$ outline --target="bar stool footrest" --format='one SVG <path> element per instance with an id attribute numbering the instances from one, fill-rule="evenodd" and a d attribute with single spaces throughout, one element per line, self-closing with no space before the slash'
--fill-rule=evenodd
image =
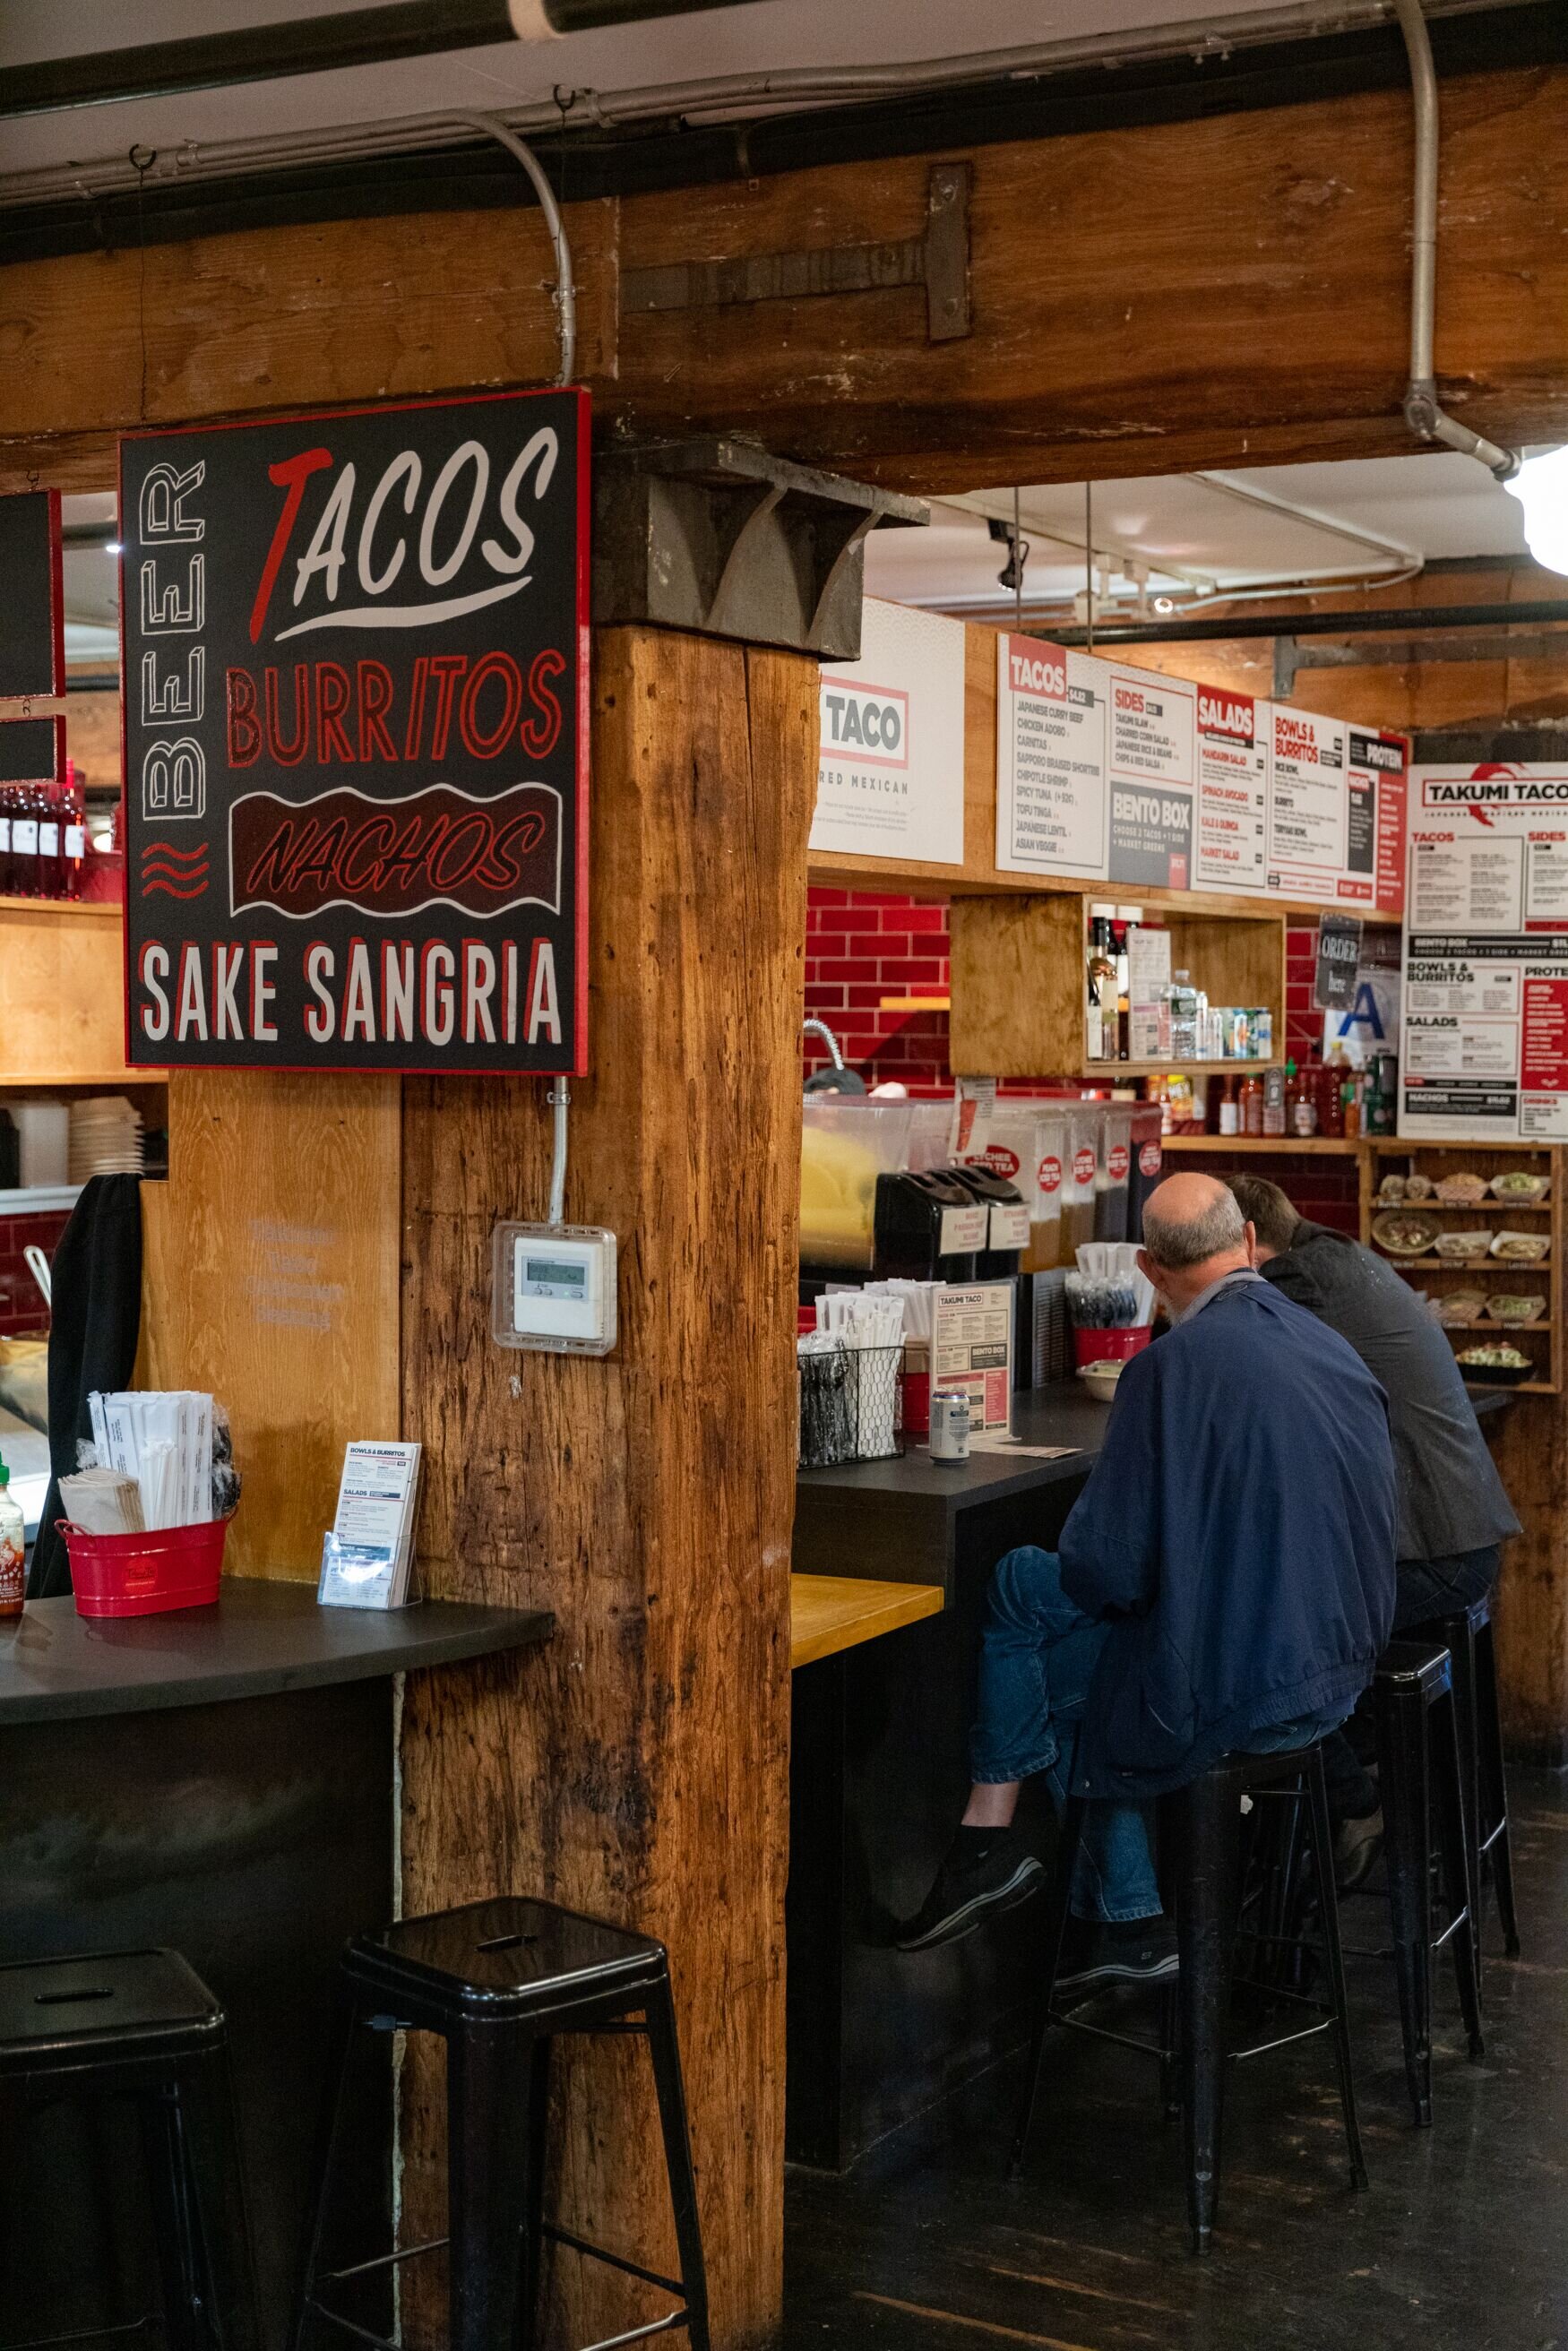
<path id="1" fill-rule="evenodd" d="M 587 2257 L 591 2258 L 661 2290 L 685 2298 L 685 2288 L 682 2281 L 670 2279 L 612 2252 L 582 2239 L 553 2223 L 542 2223 L 541 2234 L 551 2242 L 563 2245 Z"/>

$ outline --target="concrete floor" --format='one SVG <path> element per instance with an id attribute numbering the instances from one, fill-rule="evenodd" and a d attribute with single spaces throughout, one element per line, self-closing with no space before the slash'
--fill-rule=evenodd
<path id="1" fill-rule="evenodd" d="M 1353 1963 L 1357 2092 L 1372 2187 L 1359 2197 L 1349 2190 L 1330 2052 L 1323 2040 L 1231 2070 L 1219 2231 L 1209 2261 L 1186 2254 L 1179 2131 L 1163 2126 L 1153 2065 L 1106 2045 L 1057 2034 L 1029 2172 L 1016 2188 L 1005 2177 L 1019 2074 L 1011 2063 L 878 2148 L 845 2179 L 797 2171 L 789 2177 L 785 2351 L 977 2351 L 1018 2345 L 1055 2351 L 1568 2351 L 1568 1788 L 1556 1779 L 1517 1772 L 1511 1791 L 1523 1959 L 1506 1962 L 1494 1920 L 1487 1928 L 1487 2059 L 1469 2064 L 1447 1962 L 1436 1983 L 1435 2128 L 1416 2133 L 1405 2092 L 1394 1981 L 1386 1962 Z M 1361 1901 L 1345 1906 L 1346 1940 L 1372 1945 L 1387 1916 Z M 1030 1911 L 991 1930 L 1016 1931 Z"/>

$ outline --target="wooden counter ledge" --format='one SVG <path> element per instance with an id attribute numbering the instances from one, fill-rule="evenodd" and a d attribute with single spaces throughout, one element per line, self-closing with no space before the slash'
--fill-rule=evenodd
<path id="1" fill-rule="evenodd" d="M 0 1628 L 0 1726 L 129 1714 L 266 1696 L 384 1677 L 543 1642 L 554 1629 L 549 1614 L 433 1601 L 393 1612 L 319 1607 L 314 1583 L 225 1578 L 219 1605 L 120 1619 L 83 1619 L 68 1597 L 29 1603 L 21 1618 Z"/>
<path id="2" fill-rule="evenodd" d="M 945 1603 L 941 1586 L 797 1573 L 791 1576 L 791 1667 L 795 1670 L 941 1612 Z"/>

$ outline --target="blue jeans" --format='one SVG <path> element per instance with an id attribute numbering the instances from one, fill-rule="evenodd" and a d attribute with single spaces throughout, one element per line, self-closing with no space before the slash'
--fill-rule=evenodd
<path id="1" fill-rule="evenodd" d="M 1082 1614 L 1062 1591 L 1058 1555 L 1027 1545 L 1004 1555 L 992 1574 L 979 1658 L 977 1717 L 971 1732 L 971 1779 L 977 1784 L 1003 1784 L 1044 1772 L 1059 1815 L 1064 1810 L 1092 1676 L 1111 1627 Z M 1119 1924 L 1157 1916 L 1162 1908 L 1151 1848 L 1154 1806 L 1107 1801 L 1090 1802 L 1071 1896 L 1076 1916 Z M 1249 1736 L 1249 1751 L 1270 1754 L 1309 1744 L 1343 1719 L 1349 1708 L 1341 1705 L 1316 1715 L 1261 1729 Z"/>

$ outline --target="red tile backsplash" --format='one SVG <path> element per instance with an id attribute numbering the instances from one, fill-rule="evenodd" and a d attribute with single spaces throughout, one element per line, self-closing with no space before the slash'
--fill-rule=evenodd
<path id="1" fill-rule="evenodd" d="M 17 1337 L 47 1333 L 50 1316 L 23 1253 L 27 1245 L 37 1245 L 51 1259 L 69 1217 L 67 1210 L 36 1215 L 0 1217 L 0 1337 Z"/>

